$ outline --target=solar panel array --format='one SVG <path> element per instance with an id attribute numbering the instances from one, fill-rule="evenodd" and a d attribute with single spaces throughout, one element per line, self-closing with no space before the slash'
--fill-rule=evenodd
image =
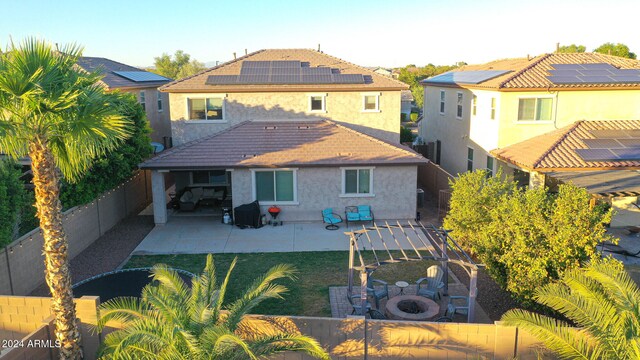
<path id="1" fill-rule="evenodd" d="M 164 77 L 160 75 L 145 71 L 113 71 L 115 74 L 133 81 L 138 82 L 166 81 L 170 81 L 171 79 Z"/>
<path id="2" fill-rule="evenodd" d="M 507 73 L 511 71 L 505 70 L 484 70 L 480 71 L 452 71 L 441 74 L 422 81 L 425 83 L 445 83 L 456 84 L 460 83 L 467 84 L 477 84 Z"/>
<path id="3" fill-rule="evenodd" d="M 585 161 L 629 161 L 640 160 L 640 130 L 629 130 L 606 129 L 602 130 L 591 130 L 590 133 L 596 138 L 592 139 L 582 139 L 588 149 L 575 149 L 575 152 Z"/>
<path id="4" fill-rule="evenodd" d="M 555 70 L 549 70 L 550 76 L 546 76 L 553 84 L 587 84 L 632 83 L 640 83 L 640 69 L 619 69 L 607 63 L 593 63 L 591 64 L 550 64 Z"/>
<path id="5" fill-rule="evenodd" d="M 240 75 L 210 75 L 207 79 L 206 84 L 213 85 L 266 84 L 365 84 L 365 79 L 363 74 L 340 74 L 338 69 L 334 69 L 327 67 L 310 67 L 300 61 L 294 60 L 287 60 L 285 61 L 244 61 L 241 66 Z"/>

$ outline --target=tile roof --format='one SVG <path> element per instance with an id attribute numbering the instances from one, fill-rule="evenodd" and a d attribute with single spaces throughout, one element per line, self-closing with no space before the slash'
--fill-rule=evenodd
<path id="1" fill-rule="evenodd" d="M 317 120 L 313 121 L 246 121 L 215 134 L 169 149 L 139 165 L 143 169 L 203 169 L 215 167 L 232 168 L 310 166 L 395 165 L 416 165 L 428 162 L 424 157 L 401 145 L 395 145 L 361 133 L 328 120 Z"/>
<path id="2" fill-rule="evenodd" d="M 145 70 L 108 59 L 99 57 L 82 57 L 78 59 L 78 65 L 85 70 L 89 72 L 93 72 L 100 69 L 105 77 L 100 81 L 110 89 L 127 88 L 137 88 L 158 87 L 169 82 L 169 80 L 165 81 L 153 81 L 137 82 L 115 74 L 114 71 L 143 71 Z"/>
<path id="3" fill-rule="evenodd" d="M 596 138 L 590 131 L 595 130 L 640 130 L 640 120 L 582 120 L 562 128 L 503 148 L 490 151 L 490 153 L 500 160 L 516 165 L 522 168 L 544 172 L 552 171 L 618 169 L 640 169 L 640 160 L 628 161 L 585 161 L 573 150 L 578 149 L 587 149 L 588 147 L 583 140 Z"/>
<path id="4" fill-rule="evenodd" d="M 460 85 L 461 87 L 484 88 L 503 90 L 538 89 L 593 88 L 640 88 L 640 83 L 562 84 L 554 84 L 546 77 L 550 75 L 548 71 L 553 69 L 552 64 L 571 64 L 606 63 L 621 69 L 640 69 L 640 61 L 626 58 L 597 53 L 553 53 L 541 55 L 531 59 L 523 58 L 497 60 L 485 64 L 475 65 L 466 65 L 453 71 L 505 70 L 510 72 L 477 84 L 469 85 Z"/>
<path id="5" fill-rule="evenodd" d="M 311 91 L 334 90 L 354 91 L 361 90 L 396 90 L 409 89 L 408 85 L 392 78 L 376 73 L 369 69 L 348 62 L 321 52 L 309 49 L 268 49 L 257 51 L 203 71 L 192 76 L 174 81 L 162 87 L 161 91 L 172 92 L 216 92 L 285 91 Z M 297 60 L 308 63 L 310 67 L 330 67 L 340 70 L 340 74 L 365 74 L 365 84 L 280 84 L 276 85 L 270 84 L 253 85 L 249 84 L 225 85 L 217 85 L 205 84 L 209 75 L 239 75 L 242 63 L 246 60 L 251 61 Z"/>
<path id="6" fill-rule="evenodd" d="M 414 101 L 414 98 L 411 91 L 409 90 L 402 90 L 401 93 L 401 101 Z"/>

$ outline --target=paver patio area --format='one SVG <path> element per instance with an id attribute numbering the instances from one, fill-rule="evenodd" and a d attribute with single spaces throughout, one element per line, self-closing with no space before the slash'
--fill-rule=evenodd
<path id="1" fill-rule="evenodd" d="M 219 253 L 276 252 L 349 250 L 348 237 L 343 234 L 348 230 L 345 225 L 341 224 L 340 229 L 334 231 L 326 230 L 323 222 L 299 223 L 284 223 L 284 225 L 275 227 L 268 225 L 258 229 L 241 229 L 235 226 L 222 224 L 219 218 L 203 216 L 199 217 L 170 217 L 168 222 L 164 225 L 155 227 L 135 250 L 133 254 L 184 254 Z M 398 249 L 388 229 L 380 230 L 390 249 Z M 351 228 L 356 229 L 371 223 L 357 223 Z M 396 229 L 393 234 L 398 237 L 406 236 Z M 382 248 L 382 244 L 374 240 L 374 245 L 378 249 Z M 408 230 L 407 234 L 415 240 L 415 234 Z M 383 226 L 385 221 L 375 221 L 379 226 Z M 407 224 L 406 219 L 400 223 Z M 428 250 L 424 247 L 418 250 Z M 395 220 L 388 223 L 395 224 Z"/>

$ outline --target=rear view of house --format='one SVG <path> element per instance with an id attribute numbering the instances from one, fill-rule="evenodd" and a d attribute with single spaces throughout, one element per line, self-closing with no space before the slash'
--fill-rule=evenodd
<path id="1" fill-rule="evenodd" d="M 300 221 L 321 220 L 321 209 L 331 207 L 342 213 L 345 206 L 365 204 L 371 205 L 377 218 L 414 218 L 416 208 L 417 165 L 427 162 L 424 158 L 399 143 L 401 94 L 408 86 L 398 81 L 317 51 L 295 49 L 259 51 L 164 86 L 161 91 L 168 92 L 171 104 L 171 128 L 175 147 L 141 164 L 141 168 L 153 170 L 154 188 L 154 208 L 156 224 L 167 221 L 162 173 L 170 172 L 175 180 L 177 196 L 189 192 L 182 200 L 208 198 L 215 206 L 234 207 L 256 200 L 263 206 L 262 213 L 272 204 L 282 208 L 282 219 Z"/>

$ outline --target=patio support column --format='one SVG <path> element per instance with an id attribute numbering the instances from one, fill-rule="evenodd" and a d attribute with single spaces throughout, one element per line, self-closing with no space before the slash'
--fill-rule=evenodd
<path id="1" fill-rule="evenodd" d="M 441 263 L 444 273 L 443 277 L 444 281 L 443 296 L 448 296 L 448 271 L 449 273 L 448 264 L 448 256 L 447 252 L 448 246 L 448 234 L 446 230 L 442 230 L 441 235 L 442 233 L 442 254 L 441 254 L 444 259 Z"/>
<path id="2" fill-rule="evenodd" d="M 353 235 L 351 235 L 349 241 L 350 246 L 349 247 L 349 262 L 348 283 L 348 296 L 352 295 L 353 282 L 354 264 L 354 251 L 355 241 Z"/>
<path id="3" fill-rule="evenodd" d="M 164 225 L 167 221 L 167 217 L 165 185 L 164 173 L 157 170 L 153 170 L 151 174 L 152 190 L 153 209 L 154 217 L 154 221 L 156 225 Z"/>
<path id="4" fill-rule="evenodd" d="M 365 267 L 361 271 L 360 275 L 361 285 L 360 291 L 361 295 L 361 314 L 358 314 L 364 316 L 365 316 L 367 312 L 367 293 L 368 273 Z"/>
<path id="5" fill-rule="evenodd" d="M 475 319 L 475 306 L 477 294 L 477 279 L 478 271 L 476 266 L 470 268 L 471 272 L 469 286 L 469 300 L 468 319 L 468 323 L 472 323 Z"/>
<path id="6" fill-rule="evenodd" d="M 529 175 L 530 175 L 529 180 L 529 188 L 533 189 L 542 188 L 545 186 L 546 177 L 544 173 L 542 173 L 535 171 L 531 171 Z"/>

